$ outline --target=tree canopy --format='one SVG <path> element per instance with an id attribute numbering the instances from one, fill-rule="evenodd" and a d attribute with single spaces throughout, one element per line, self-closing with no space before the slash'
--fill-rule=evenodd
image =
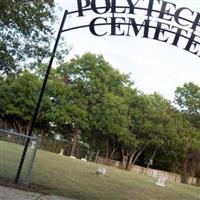
<path id="1" fill-rule="evenodd" d="M 1 56 L 0 65 L 0 72 L 3 73 L 18 72 L 22 68 L 26 66 L 31 66 L 35 63 L 40 63 L 43 58 L 49 54 L 49 48 L 53 32 L 52 25 L 55 19 L 54 9 L 55 5 L 54 0 L 47 0 L 43 1 L 33 0 L 34 1 L 20 0 L 16 1 L 10 0 L 0 0 L 0 58 Z"/>
<path id="2" fill-rule="evenodd" d="M 131 169 L 131 165 L 138 164 L 148 167 L 153 163 L 153 167 L 160 169 L 181 173 L 185 183 L 190 176 L 194 176 L 198 173 L 200 160 L 200 143 L 199 114 L 199 86 L 192 83 L 187 83 L 180 87 L 175 91 L 175 106 L 168 100 L 159 94 L 155 93 L 147 95 L 136 89 L 129 75 L 123 74 L 116 70 L 104 59 L 102 55 L 97 55 L 90 53 L 86 53 L 81 56 L 76 56 L 69 61 L 52 69 L 36 124 L 34 132 L 41 135 L 41 145 L 50 150 L 49 145 L 44 145 L 48 139 L 47 136 L 54 140 L 56 134 L 60 134 L 67 143 L 67 155 L 75 155 L 76 146 L 78 143 L 85 146 L 89 150 L 97 152 L 107 159 L 116 159 L 120 161 L 122 169 Z M 34 73 L 29 70 L 23 70 L 16 76 L 9 75 L 0 79 L 0 127 L 6 129 L 12 129 L 24 134 L 29 130 L 30 122 L 33 113 L 44 74 L 45 65 L 40 65 Z"/>

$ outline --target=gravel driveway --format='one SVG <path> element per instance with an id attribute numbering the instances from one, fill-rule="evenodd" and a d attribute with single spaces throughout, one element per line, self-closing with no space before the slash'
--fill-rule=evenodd
<path id="1" fill-rule="evenodd" d="M 0 186 L 0 200 L 70 200 L 63 197 L 53 196 L 42 195 L 38 193 L 28 192 L 21 190 L 14 189 L 9 187 Z"/>

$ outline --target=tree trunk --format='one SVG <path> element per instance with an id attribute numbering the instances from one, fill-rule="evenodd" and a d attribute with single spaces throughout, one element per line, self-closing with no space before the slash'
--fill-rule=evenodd
<path id="1" fill-rule="evenodd" d="M 16 126 L 16 130 L 15 131 L 21 134 L 23 134 L 23 128 L 20 122 L 16 120 L 14 120 L 13 124 L 14 122 Z M 23 144 L 24 146 L 25 142 L 21 137 L 16 137 L 16 143 L 19 144 Z"/>
<path id="2" fill-rule="evenodd" d="M 133 164 L 134 166 L 137 160 L 144 150 L 145 149 L 145 145 L 140 152 L 138 152 L 133 162 Z"/>
<path id="3" fill-rule="evenodd" d="M 11 123 L 13 124 L 14 131 L 17 132 L 17 128 L 15 122 Z"/>
<path id="4" fill-rule="evenodd" d="M 184 160 L 183 165 L 183 172 L 181 176 L 181 182 L 187 184 L 188 182 L 189 176 L 188 165 L 187 160 L 188 159 Z"/>
<path id="5" fill-rule="evenodd" d="M 126 156 L 123 148 L 122 151 L 122 158 L 121 167 L 122 169 L 126 169 L 127 161 L 127 154 Z"/>
<path id="6" fill-rule="evenodd" d="M 116 151 L 117 151 L 118 147 L 114 148 L 113 147 L 112 151 L 109 156 L 109 159 L 112 159 L 113 156 Z"/>
<path id="7" fill-rule="evenodd" d="M 106 146 L 106 152 L 105 159 L 106 157 L 106 162 L 108 162 L 109 154 L 109 139 L 107 139 Z"/>
<path id="8" fill-rule="evenodd" d="M 45 134 L 43 129 L 41 127 L 40 132 L 40 147 L 42 148 L 45 137 Z"/>
<path id="9" fill-rule="evenodd" d="M 99 154 L 99 150 L 98 150 L 95 157 L 95 163 L 99 162 L 98 161 Z"/>
<path id="10" fill-rule="evenodd" d="M 16 120 L 15 121 L 15 122 L 17 130 L 16 131 L 21 134 L 23 134 L 22 127 L 21 123 Z"/>
<path id="11" fill-rule="evenodd" d="M 194 176 L 195 176 L 195 174 L 198 169 L 200 162 L 200 152 L 196 151 L 197 152 L 190 150 L 192 151 L 188 152 L 186 159 L 183 162 L 183 172 L 181 177 L 181 181 L 182 183 L 186 183 L 187 185 L 189 178 L 189 177 Z"/>
<path id="12" fill-rule="evenodd" d="M 78 136 L 78 131 L 76 127 L 75 126 L 73 133 L 72 144 L 70 152 L 70 156 L 74 156 L 75 154 L 75 150 Z"/>
<path id="13" fill-rule="evenodd" d="M 125 155 L 123 155 L 122 165 L 122 169 L 126 169 L 127 161 L 127 156 Z"/>
<path id="14" fill-rule="evenodd" d="M 2 120 L 1 118 L 1 123 L 0 127 L 5 130 L 9 129 L 8 128 L 8 122 L 6 120 Z"/>
<path id="15" fill-rule="evenodd" d="M 52 152 L 55 152 L 56 142 L 55 138 L 54 141 Z"/>
<path id="16" fill-rule="evenodd" d="M 157 150 L 154 150 L 154 151 L 148 163 L 147 168 L 147 170 L 150 166 L 151 162 L 154 158 L 156 154 Z"/>
<path id="17" fill-rule="evenodd" d="M 67 155 L 70 156 L 71 148 L 72 144 L 70 143 L 67 151 Z"/>
<path id="18" fill-rule="evenodd" d="M 131 170 L 132 168 L 133 159 L 135 155 L 136 151 L 134 151 L 130 153 L 128 161 L 126 166 L 126 170 Z"/>
<path id="19" fill-rule="evenodd" d="M 28 135 L 30 128 L 31 122 L 27 122 L 25 126 L 25 130 L 23 131 L 27 134 L 25 135 Z"/>

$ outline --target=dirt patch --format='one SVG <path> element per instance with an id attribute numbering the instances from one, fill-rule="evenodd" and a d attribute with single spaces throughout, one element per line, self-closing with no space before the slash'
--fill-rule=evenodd
<path id="1" fill-rule="evenodd" d="M 24 184 L 20 183 L 17 185 L 11 180 L 10 180 L 0 177 L 0 186 L 10 187 L 18 190 L 21 190 L 29 192 L 33 192 L 40 193 L 46 195 L 51 194 L 51 188 L 44 187 L 44 186 L 32 183 L 31 183 L 27 188 Z"/>
<path id="2" fill-rule="evenodd" d="M 46 195 L 39 193 L 33 192 L 29 192 L 22 190 L 17 189 L 10 187 L 0 186 L 0 199 L 3 200 L 71 200 L 63 197 L 62 197 L 50 195 Z"/>

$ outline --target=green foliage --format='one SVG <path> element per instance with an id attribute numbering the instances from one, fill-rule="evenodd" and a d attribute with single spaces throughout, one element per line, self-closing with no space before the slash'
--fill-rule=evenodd
<path id="1" fill-rule="evenodd" d="M 49 0 L 41 1 L 35 0 L 31 1 L 23 0 L 19 0 L 15 1 L 11 0 L 0 0 L 0 58 L 0 74 L 7 74 L 13 72 L 19 72 L 22 68 L 27 67 L 36 67 L 45 57 L 50 56 L 50 44 L 53 34 L 53 30 L 52 25 L 55 21 L 55 14 L 54 12 L 55 4 L 54 0 Z M 66 53 L 66 48 L 61 50 Z M 61 55 L 58 53 L 59 59 Z"/>
<path id="2" fill-rule="evenodd" d="M 128 125 L 128 121 L 127 116 L 123 114 L 127 112 L 128 106 L 125 104 L 124 91 L 127 85 L 132 85 L 127 75 L 121 74 L 116 70 L 113 69 L 104 59 L 101 55 L 99 56 L 90 53 L 86 53 L 81 57 L 77 56 L 68 63 L 61 66 L 57 69 L 58 73 L 61 73 L 69 85 L 77 96 L 75 100 L 83 103 L 88 114 L 88 117 L 90 133 L 89 135 L 85 135 L 86 138 L 94 141 L 94 145 L 97 146 L 98 141 L 97 138 L 99 134 L 104 138 L 103 141 L 107 140 L 111 135 L 118 135 L 122 134 L 127 131 Z"/>
<path id="3" fill-rule="evenodd" d="M 87 144 L 89 149 L 95 151 L 99 151 L 100 155 L 109 158 L 115 157 L 122 162 L 122 168 L 126 169 L 130 169 L 131 165 L 137 163 L 145 165 L 145 160 L 154 159 L 154 167 L 161 169 L 177 172 L 187 175 L 194 175 L 197 170 L 198 159 L 200 154 L 199 111 L 199 87 L 192 83 L 186 84 L 182 87 L 178 87 L 176 91 L 175 102 L 181 107 L 178 109 L 173 106 L 169 100 L 156 93 L 149 95 L 144 95 L 133 87 L 133 83 L 128 75 L 123 74 L 111 67 L 109 63 L 104 60 L 103 56 L 90 53 L 85 53 L 84 55 L 75 57 L 68 62 L 59 66 L 51 72 L 34 131 L 41 135 L 42 144 L 45 144 L 46 138 L 51 138 L 50 143 L 54 144 L 54 135 L 61 134 L 68 144 L 68 154 L 71 147 L 75 152 L 75 144 Z M 8 76 L 0 79 L 0 126 L 4 128 L 13 128 L 17 131 L 26 133 L 29 128 L 33 112 L 35 108 L 46 66 L 42 65 L 33 73 L 26 71 L 19 73 L 18 76 L 11 74 Z M 44 147 L 47 149 L 53 149 L 49 147 Z M 188 165 L 191 161 L 192 165 Z"/>
<path id="4" fill-rule="evenodd" d="M 6 110 L 6 114 L 11 115 L 17 116 L 23 119 L 28 121 L 31 120 L 32 116 L 32 111 L 34 110 L 37 100 L 37 94 L 39 93 L 40 87 L 40 82 L 35 76 L 28 72 L 24 72 L 20 77 L 16 79 L 11 82 L 10 87 L 11 94 L 9 99 L 10 101 L 7 105 Z"/>
<path id="5" fill-rule="evenodd" d="M 200 87 L 194 83 L 190 82 L 191 83 L 185 83 L 182 87 L 178 87 L 175 92 L 175 101 L 179 108 L 182 112 L 184 116 L 190 123 L 189 128 L 183 130 L 182 136 L 181 139 L 182 147 L 181 149 L 183 154 L 182 159 L 182 169 L 181 169 L 183 176 L 183 181 L 187 183 L 189 176 L 195 176 L 198 170 L 200 162 L 200 124 L 199 126 L 200 120 Z"/>
<path id="6" fill-rule="evenodd" d="M 175 92 L 175 102 L 179 105 L 180 109 L 181 109 L 188 112 L 190 114 L 195 114 L 199 113 L 200 109 L 200 87 L 197 85 L 191 82 L 187 83 L 186 83 L 181 87 L 177 87 L 176 91 Z"/>

